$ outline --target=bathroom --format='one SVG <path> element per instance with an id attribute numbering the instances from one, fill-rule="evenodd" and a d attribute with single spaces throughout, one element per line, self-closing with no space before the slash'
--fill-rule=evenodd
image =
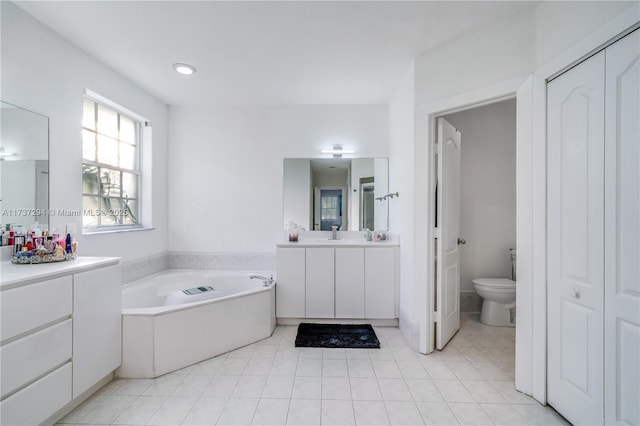
<path id="1" fill-rule="evenodd" d="M 572 7 L 551 2 L 490 4 L 492 12 L 472 4 L 465 15 L 436 3 L 443 23 L 457 21 L 455 37 L 445 40 L 422 33 L 433 26 L 416 2 L 396 8 L 383 2 L 372 16 L 351 2 L 327 15 L 316 9 L 270 13 L 267 5 L 254 14 L 221 2 L 222 12 L 211 18 L 195 12 L 188 17 L 180 2 L 165 2 L 154 11 L 146 10 L 143 2 L 118 2 L 100 12 L 104 19 L 96 22 L 91 2 L 62 7 L 56 2 L 2 2 L 2 100 L 49 118 L 49 228 L 74 234 L 80 256 L 119 257 L 121 273 L 117 280 L 125 284 L 169 269 L 277 272 L 276 244 L 284 241 L 284 158 L 330 158 L 320 151 L 338 145 L 355 151 L 344 158 L 388 158 L 388 192 L 400 194 L 387 200 L 388 225 L 376 224 L 376 230 L 387 232 L 398 247 L 394 324 L 376 329 L 387 348 L 364 363 L 349 352 L 321 352 L 321 358 L 301 358 L 293 365 L 290 328 L 281 327 L 269 339 L 155 379 L 122 379 L 82 395 L 89 402 L 76 408 L 64 424 L 95 422 L 165 423 L 221 423 L 300 422 L 369 423 L 382 417 L 390 423 L 423 422 L 465 422 L 473 424 L 506 421 L 562 421 L 547 406 L 532 376 L 546 376 L 535 360 L 547 357 L 541 344 L 517 354 L 521 366 L 485 370 L 478 386 L 458 380 L 465 343 L 484 335 L 479 322 L 461 330 L 448 348 L 427 356 L 423 340 L 432 340 L 430 268 L 426 267 L 428 230 L 428 134 L 423 108 L 447 116 L 463 134 L 463 172 L 488 168 L 493 172 L 462 179 L 462 263 L 460 303 L 463 313 L 479 311 L 480 301 L 471 283 L 474 278 L 511 277 L 510 249 L 516 246 L 515 184 L 525 168 L 515 167 L 515 100 L 496 103 L 494 93 L 514 95 L 526 76 L 545 65 L 556 70 L 576 59 L 560 53 L 586 38 L 594 48 L 637 21 L 637 4 L 589 1 Z M 87 95 L 117 104 L 143 119 L 139 221 L 143 227 L 122 232 L 83 232 L 82 135 L 83 100 Z M 286 34 L 293 12 L 319 35 L 341 22 L 343 34 L 355 38 L 358 55 L 336 50 L 336 56 L 308 57 L 315 36 L 298 43 Z M 483 127 L 485 120 L 449 112 L 468 102 L 490 102 L 476 113 L 499 108 L 511 134 L 499 142 L 477 138 L 465 126 Z M 376 29 L 392 20 L 396 34 L 420 38 L 417 47 L 400 52 L 406 60 L 399 66 L 370 61 L 387 40 Z M 206 45 L 174 41 L 166 30 L 167 15 L 194 20 Z M 193 62 L 198 72 L 189 78 L 174 73 L 173 62 Z M 157 38 L 149 41 L 128 25 L 141 20 Z M 534 303 L 532 283 L 525 275 L 522 303 Z M 202 90 L 198 83 L 220 73 L 225 81 Z M 385 83 L 362 86 L 374 68 Z M 83 34 L 110 34 L 94 46 Z M 355 28 L 350 25 L 366 15 L 377 22 Z M 415 32 L 406 32 L 397 12 L 413 23 Z M 291 57 L 307 58 L 295 67 L 286 65 Z M 519 220 L 517 245 L 529 244 L 531 237 L 521 238 Z M 132 32 L 113 31 L 114 19 Z M 534 267 L 518 249 L 528 274 Z M 532 324 L 531 307 L 525 314 L 524 327 Z M 522 344 L 536 339 L 526 328 Z M 348 56 L 355 68 L 339 69 Z M 123 10 L 137 19 L 119 20 Z M 210 63 L 201 52 L 217 52 Z M 236 53 L 249 50 L 254 62 Z M 133 46 L 129 54 L 112 46 Z M 209 1 L 188 7 L 213 7 Z M 142 38 L 131 45 L 131 33 Z"/>
<path id="2" fill-rule="evenodd" d="M 481 302 L 473 284 L 473 280 L 485 278 L 501 278 L 514 279 L 515 267 L 512 263 L 510 250 L 516 248 L 516 99 L 510 99 L 501 102 L 469 109 L 443 117 L 462 134 L 460 174 L 461 190 L 460 225 L 460 236 L 467 242 L 461 246 L 460 294 L 462 312 L 481 312 Z M 515 316 L 515 304 L 511 315 Z"/>

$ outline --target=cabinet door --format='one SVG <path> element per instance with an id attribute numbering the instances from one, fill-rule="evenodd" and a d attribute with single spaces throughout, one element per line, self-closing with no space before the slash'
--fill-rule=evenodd
<path id="1" fill-rule="evenodd" d="M 73 332 L 73 397 L 75 398 L 117 368 L 121 363 L 121 344 L 122 274 L 120 265 L 115 265 L 74 275 Z"/>
<path id="2" fill-rule="evenodd" d="M 364 302 L 365 289 L 364 282 L 364 248 L 335 248 L 335 318 L 364 318 L 365 311 Z"/>
<path id="3" fill-rule="evenodd" d="M 305 248 L 277 248 L 277 257 L 276 310 L 276 316 L 280 318 L 303 318 L 305 315 Z"/>
<path id="4" fill-rule="evenodd" d="M 335 318 L 334 305 L 334 248 L 306 248 L 306 318 Z"/>
<path id="5" fill-rule="evenodd" d="M 391 319 L 395 318 L 395 257 L 394 248 L 388 247 L 381 247 L 379 248 L 365 248 L 365 317 L 371 319 Z"/>

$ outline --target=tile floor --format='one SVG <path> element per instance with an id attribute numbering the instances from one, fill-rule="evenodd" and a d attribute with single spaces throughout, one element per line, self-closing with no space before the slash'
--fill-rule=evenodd
<path id="1" fill-rule="evenodd" d="M 553 425 L 566 423 L 557 413 L 513 389 L 515 329 L 485 326 L 465 315 L 462 319 L 462 328 L 445 349 L 427 356 L 411 351 L 397 328 L 375 327 L 382 349 L 323 349 L 294 347 L 296 326 L 278 326 L 270 338 L 155 379 L 143 380 L 114 380 L 61 420 L 58 424 L 151 425 L 422 425 Z"/>

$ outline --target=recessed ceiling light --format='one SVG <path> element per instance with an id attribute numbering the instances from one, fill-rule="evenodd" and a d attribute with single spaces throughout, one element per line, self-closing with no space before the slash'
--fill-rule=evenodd
<path id="1" fill-rule="evenodd" d="M 195 73 L 196 71 L 195 67 L 192 66 L 188 64 L 180 63 L 175 63 L 173 66 L 176 72 L 177 72 L 183 75 L 191 75 Z"/>

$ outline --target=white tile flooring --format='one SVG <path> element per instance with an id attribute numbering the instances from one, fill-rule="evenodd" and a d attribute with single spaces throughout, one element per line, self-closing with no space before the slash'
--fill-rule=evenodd
<path id="1" fill-rule="evenodd" d="M 381 349 L 334 349 L 294 348 L 297 326 L 278 326 L 270 338 L 155 379 L 133 380 L 114 380 L 61 420 L 59 424 L 90 425 L 321 425 L 544 425 L 567 424 L 553 410 L 514 390 L 514 328 L 487 327 L 463 315 L 461 329 L 444 350 L 427 356 L 411 351 L 397 328 L 377 327 L 376 332 L 381 342 Z"/>

